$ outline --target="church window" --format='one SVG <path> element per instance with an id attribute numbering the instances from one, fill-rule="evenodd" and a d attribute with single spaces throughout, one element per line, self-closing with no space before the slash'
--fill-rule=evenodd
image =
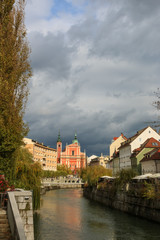
<path id="1" fill-rule="evenodd" d="M 74 151 L 72 151 L 72 156 L 74 156 Z"/>

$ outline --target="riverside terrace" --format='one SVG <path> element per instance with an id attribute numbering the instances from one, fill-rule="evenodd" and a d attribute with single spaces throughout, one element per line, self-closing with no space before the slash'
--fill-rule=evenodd
<path id="1" fill-rule="evenodd" d="M 57 188 L 82 188 L 84 183 L 83 183 L 81 178 L 80 178 L 70 176 L 68 177 L 49 178 L 43 178 L 42 181 L 42 189 L 44 188 L 49 190 Z"/>

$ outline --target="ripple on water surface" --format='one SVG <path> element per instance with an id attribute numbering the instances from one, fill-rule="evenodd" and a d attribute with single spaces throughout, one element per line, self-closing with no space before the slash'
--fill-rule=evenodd
<path id="1" fill-rule="evenodd" d="M 37 213 L 34 214 L 35 226 L 35 240 L 156 240 L 160 239 L 160 231 L 159 224 L 152 222 L 112 209 L 108 208 L 97 203 L 84 198 L 81 189 L 61 189 L 47 192 L 46 194 L 42 196 L 42 203 L 41 210 Z"/>

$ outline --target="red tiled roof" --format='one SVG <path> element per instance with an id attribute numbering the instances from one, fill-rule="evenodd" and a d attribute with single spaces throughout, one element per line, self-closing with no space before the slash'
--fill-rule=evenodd
<path id="1" fill-rule="evenodd" d="M 131 153 L 131 158 L 135 157 L 137 154 L 138 156 L 138 154 L 141 150 L 141 148 L 136 148 L 138 149 L 134 149 L 132 155 Z"/>
<path id="2" fill-rule="evenodd" d="M 153 137 L 148 139 L 141 145 L 141 148 L 160 148 L 160 142 L 155 139 Z"/>
<path id="3" fill-rule="evenodd" d="M 124 139 L 124 140 L 128 140 L 127 139 L 122 132 L 121 135 Z"/>
<path id="4" fill-rule="evenodd" d="M 135 149 L 134 148 L 133 152 L 137 152 L 141 151 L 141 148 L 140 147 Z"/>
<path id="5" fill-rule="evenodd" d="M 142 144 L 141 145 L 139 148 L 133 150 L 133 152 L 131 156 L 132 157 L 136 156 L 142 149 L 147 148 L 155 148 L 153 149 L 158 148 L 160 148 L 160 142 L 153 138 L 150 138 L 148 139 Z"/>
<path id="6" fill-rule="evenodd" d="M 114 137 L 113 139 L 114 141 L 118 139 L 118 137 Z"/>
<path id="7" fill-rule="evenodd" d="M 138 131 L 137 132 L 136 134 L 129 138 L 128 139 L 127 141 L 123 142 L 119 148 L 119 149 L 127 146 L 131 144 L 130 143 L 134 141 L 140 134 L 146 130 L 149 126 L 145 127 L 145 128 Z M 154 129 L 153 130 L 156 132 Z"/>
<path id="8" fill-rule="evenodd" d="M 127 139 L 123 134 L 122 132 L 120 136 L 122 136 L 124 140 L 128 140 Z M 118 139 L 120 137 L 114 137 L 113 139 L 114 141 Z"/>
<path id="9" fill-rule="evenodd" d="M 140 162 L 142 162 L 152 160 L 160 160 L 160 148 L 156 149 L 154 149 L 151 151 L 145 154 L 144 157 Z"/>

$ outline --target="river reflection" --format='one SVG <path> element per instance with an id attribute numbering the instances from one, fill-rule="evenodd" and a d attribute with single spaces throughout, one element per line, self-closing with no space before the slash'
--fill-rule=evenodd
<path id="1" fill-rule="evenodd" d="M 42 198 L 42 204 L 40 212 L 34 214 L 35 228 L 35 240 L 144 240 L 156 240 L 160 239 L 160 229 L 159 224 L 155 223 L 139 218 L 124 213 L 113 209 L 108 208 L 97 203 L 84 198 L 83 193 L 81 189 L 63 189 L 59 190 L 55 190 L 47 192 Z"/>

